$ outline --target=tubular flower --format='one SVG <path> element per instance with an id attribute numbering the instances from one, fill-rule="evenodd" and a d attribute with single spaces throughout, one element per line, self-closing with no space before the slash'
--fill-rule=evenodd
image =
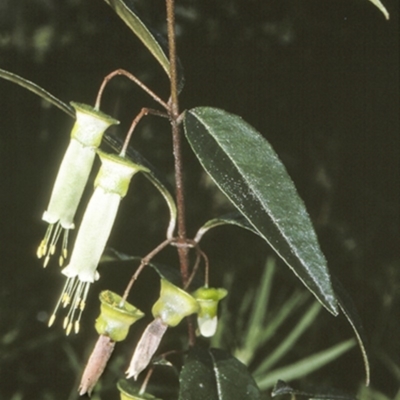
<path id="1" fill-rule="evenodd" d="M 97 267 L 114 223 L 121 199 L 126 195 L 132 176 L 143 168 L 118 155 L 109 155 L 99 151 L 102 165 L 95 181 L 95 190 L 88 204 L 80 226 L 72 253 L 69 265 L 62 270 L 63 274 L 67 276 L 67 280 L 55 310 L 49 322 L 50 327 L 54 321 L 56 312 L 61 303 L 64 307 L 71 306 L 63 323 L 68 335 L 72 329 L 75 313 L 79 310 L 79 315 L 75 323 L 75 332 L 79 332 L 79 321 L 84 307 L 90 284 L 99 278 Z"/>
<path id="2" fill-rule="evenodd" d="M 189 294 L 171 283 L 165 279 L 161 279 L 161 288 L 160 297 L 152 308 L 152 313 L 155 319 L 148 325 L 141 337 L 137 345 L 128 369 L 126 372 L 128 378 L 132 377 L 136 380 L 138 376 L 149 364 L 160 343 L 162 338 L 168 327 L 175 327 L 181 322 L 183 318 L 199 311 L 199 306 L 196 300 Z"/>
<path id="3" fill-rule="evenodd" d="M 222 299 L 227 295 L 227 290 L 222 288 L 215 288 L 201 287 L 195 291 L 192 295 L 197 301 L 200 307 L 200 310 L 198 314 L 198 324 L 201 335 L 205 337 L 210 337 L 214 335 L 216 331 L 217 327 L 217 314 L 218 302 Z"/>
<path id="4" fill-rule="evenodd" d="M 109 126 L 120 123 L 111 117 L 87 105 L 70 102 L 76 111 L 76 121 L 72 129 L 70 142 L 59 169 L 47 210 L 44 213 L 42 219 L 47 222 L 49 226 L 44 237 L 37 250 L 37 256 L 41 258 L 45 256 L 44 266 L 47 266 L 50 256 L 54 254 L 57 242 L 63 230 L 62 250 L 59 262 L 61 266 L 67 255 L 68 231 L 74 228 L 74 217 L 85 186 L 87 182 L 94 161 L 96 150 L 100 144 L 105 131 Z"/>

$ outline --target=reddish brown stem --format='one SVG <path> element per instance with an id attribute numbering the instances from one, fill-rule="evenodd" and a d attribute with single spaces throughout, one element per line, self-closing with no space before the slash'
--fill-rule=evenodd
<path id="1" fill-rule="evenodd" d="M 167 110 L 169 109 L 168 105 L 158 96 L 137 78 L 131 73 L 125 70 L 121 69 L 117 69 L 105 77 L 100 88 L 97 96 L 95 105 L 95 109 L 99 109 L 102 95 L 105 87 L 112 78 L 116 76 L 122 75 L 126 77 L 134 82 L 143 90 L 147 93 L 157 102 L 161 105 Z"/>
<path id="2" fill-rule="evenodd" d="M 169 102 L 169 113 L 171 121 L 173 145 L 173 150 L 175 166 L 176 197 L 178 214 L 177 226 L 178 232 L 178 240 L 181 244 L 186 243 L 185 200 L 184 195 L 183 169 L 182 160 L 181 137 L 179 126 L 179 106 L 178 97 L 177 74 L 176 39 L 175 30 L 175 4 L 174 0 L 166 0 L 167 25 L 168 35 L 170 70 L 170 84 L 171 94 Z M 189 278 L 188 249 L 185 247 L 177 247 L 180 263 L 180 269 L 184 288 Z M 193 324 L 189 317 L 188 324 L 189 345 L 193 346 L 195 342 L 195 333 Z"/>

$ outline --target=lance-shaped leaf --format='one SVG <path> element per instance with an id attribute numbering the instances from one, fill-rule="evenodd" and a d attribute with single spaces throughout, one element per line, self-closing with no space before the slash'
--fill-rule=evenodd
<path id="1" fill-rule="evenodd" d="M 170 65 L 168 53 L 168 47 L 167 42 L 163 36 L 154 29 L 149 26 L 140 16 L 133 3 L 131 0 L 104 0 L 117 14 L 142 42 L 156 59 L 160 64 L 170 78 Z M 183 87 L 184 83 L 183 68 L 178 58 L 177 61 L 178 89 L 180 92 Z"/>
<path id="2" fill-rule="evenodd" d="M 11 81 L 12 82 L 34 93 L 45 100 L 57 107 L 75 119 L 75 113 L 74 108 L 66 104 L 56 97 L 38 85 L 20 76 L 5 70 L 0 69 L 0 78 Z"/>
<path id="3" fill-rule="evenodd" d="M 261 397 L 260 392 L 254 380 L 248 371 L 246 366 L 230 355 L 219 349 L 203 349 L 195 347 L 191 349 L 180 374 L 180 389 L 179 400 L 259 400 Z"/>
<path id="4" fill-rule="evenodd" d="M 144 24 L 132 2 L 128 0 L 104 0 L 108 4 L 143 43 L 157 60 L 166 72 L 169 77 L 170 75 L 170 63 L 167 55 L 166 46 L 161 42 L 165 41 L 160 35 L 156 33 Z"/>
<path id="5" fill-rule="evenodd" d="M 299 197 L 293 183 L 281 161 L 267 141 L 252 127 L 239 117 L 218 109 L 206 107 L 198 107 L 185 112 L 185 132 L 191 147 L 206 171 L 225 194 L 256 230 L 270 245 L 317 298 L 332 314 L 337 315 L 338 311 L 336 299 L 331 283 L 326 260 L 320 249 L 317 238 L 308 214 L 302 201 Z"/>

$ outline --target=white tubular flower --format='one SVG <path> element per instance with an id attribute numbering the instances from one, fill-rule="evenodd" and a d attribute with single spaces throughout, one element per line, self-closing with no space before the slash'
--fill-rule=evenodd
<path id="1" fill-rule="evenodd" d="M 44 266 L 47 266 L 50 256 L 55 253 L 56 244 L 63 230 L 64 230 L 61 255 L 59 261 L 61 266 L 67 255 L 68 231 L 74 228 L 74 216 L 93 165 L 96 151 L 100 144 L 105 130 L 110 126 L 120 122 L 86 104 L 70 103 L 76 109 L 76 121 L 71 132 L 71 140 L 60 166 L 47 209 L 44 213 L 42 219 L 50 224 L 44 237 L 37 250 L 37 256 L 41 258 L 45 256 Z"/>
<path id="2" fill-rule="evenodd" d="M 88 204 L 80 226 L 72 253 L 69 265 L 62 270 L 63 274 L 67 276 L 67 280 L 55 310 L 49 322 L 50 327 L 54 321 L 56 312 L 61 303 L 64 307 L 71 305 L 68 314 L 64 321 L 64 327 L 69 335 L 73 325 L 75 313 L 79 310 L 79 315 L 75 323 L 74 331 L 79 332 L 79 322 L 85 303 L 90 284 L 99 278 L 97 267 L 113 226 L 121 199 L 126 195 L 132 176 L 143 168 L 118 155 L 109 155 L 99 151 L 102 165 L 95 181 L 95 190 Z"/>

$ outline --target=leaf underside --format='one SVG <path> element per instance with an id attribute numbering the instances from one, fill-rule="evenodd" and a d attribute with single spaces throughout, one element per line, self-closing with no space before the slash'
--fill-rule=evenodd
<path id="1" fill-rule="evenodd" d="M 338 309 L 334 292 L 332 288 L 326 260 L 320 249 L 315 232 L 303 202 L 299 197 L 293 183 L 281 161 L 269 144 L 258 132 L 239 117 L 219 109 L 207 107 L 198 107 L 185 112 L 185 133 L 192 148 L 203 167 L 218 186 L 255 229 L 287 264 L 303 283 L 332 314 L 337 315 Z"/>

